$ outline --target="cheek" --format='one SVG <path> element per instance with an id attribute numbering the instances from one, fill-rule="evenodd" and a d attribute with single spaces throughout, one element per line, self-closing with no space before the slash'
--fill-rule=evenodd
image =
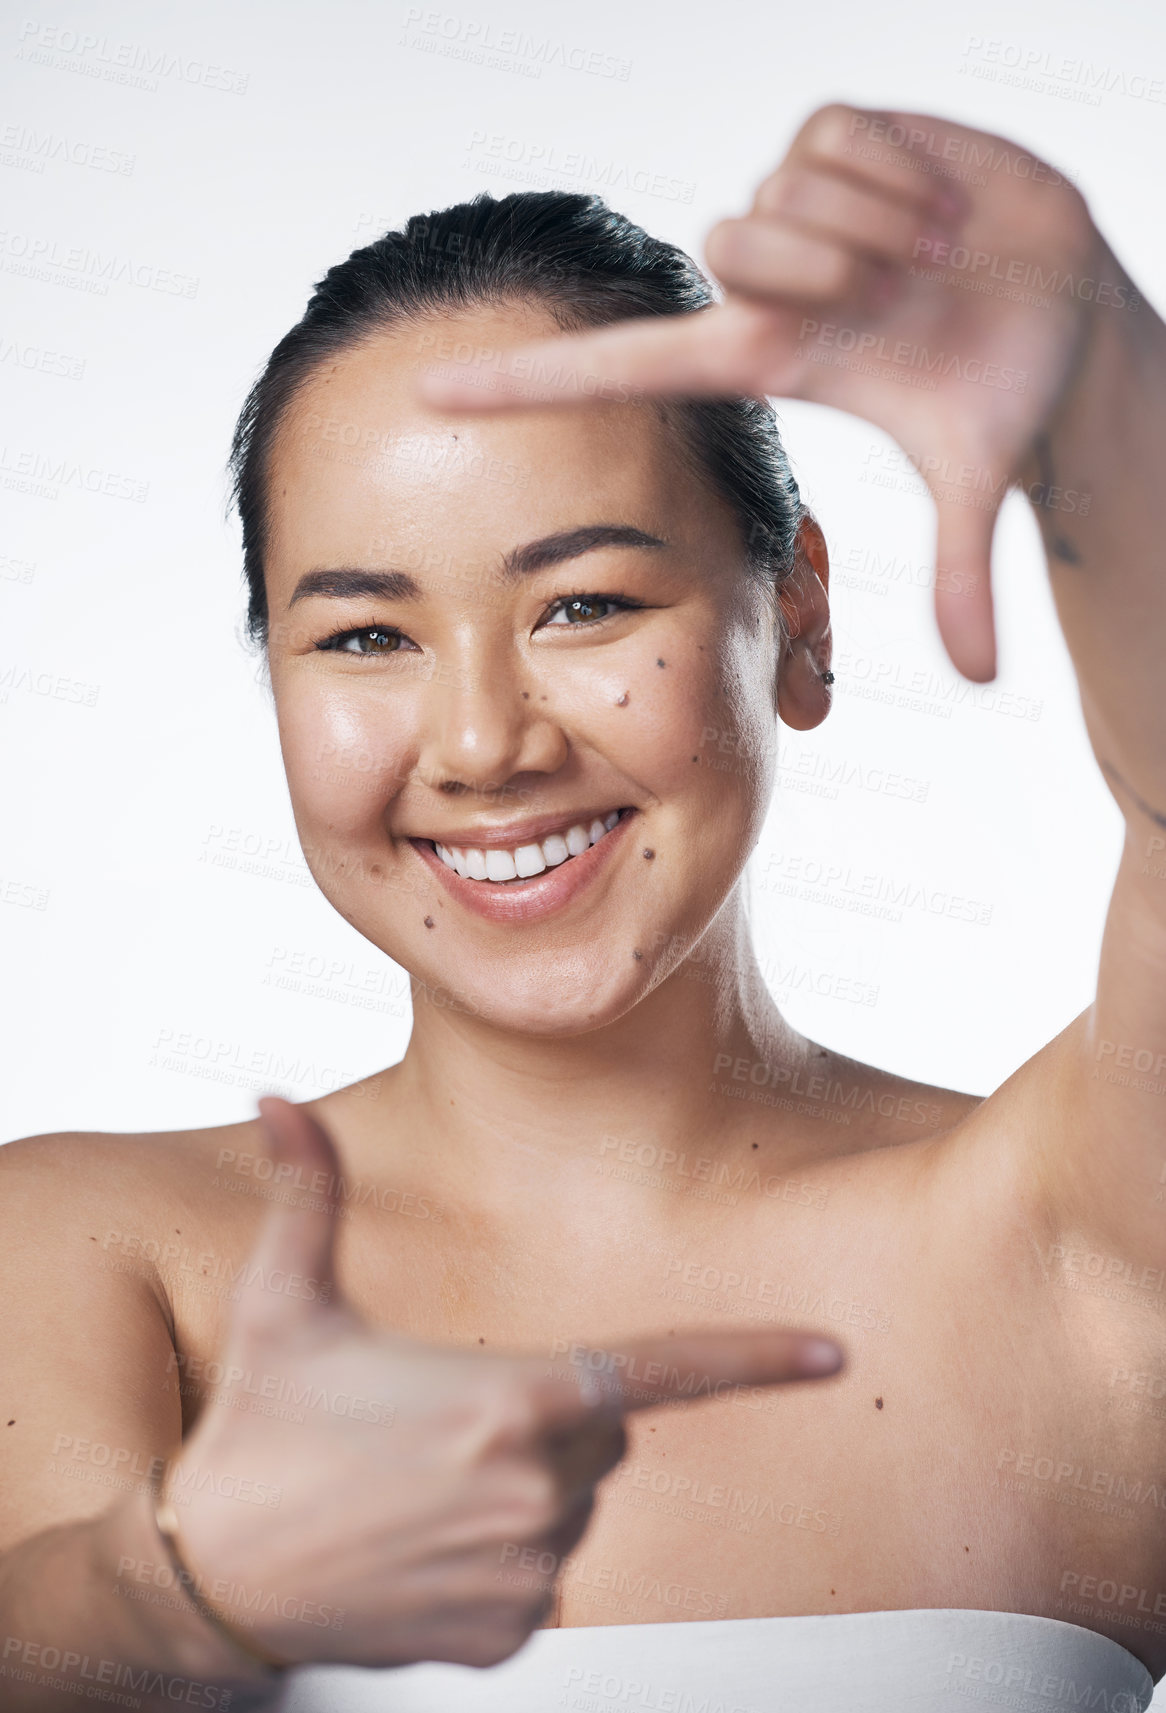
<path id="1" fill-rule="evenodd" d="M 650 655 L 637 661 L 635 675 L 628 674 L 629 706 L 611 711 L 627 721 L 622 729 L 614 719 L 604 723 L 623 735 L 624 745 L 634 753 L 636 771 L 659 797 L 698 791 L 707 801 L 724 802 L 763 793 L 772 774 L 777 728 L 766 666 L 752 638 L 732 629 L 719 633 L 706 628 L 698 635 L 678 634 L 651 648 Z"/>
<path id="2" fill-rule="evenodd" d="M 410 746 L 405 720 L 388 717 L 383 701 L 370 693 L 367 697 L 332 690 L 287 695 L 277 704 L 281 747 L 296 821 L 301 830 L 326 831 L 329 837 L 360 837 L 380 827 L 386 804 L 397 794 L 406 774 Z"/>

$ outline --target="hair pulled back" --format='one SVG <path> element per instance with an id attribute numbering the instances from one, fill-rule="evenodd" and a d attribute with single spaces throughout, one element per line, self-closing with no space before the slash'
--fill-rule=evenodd
<path id="1" fill-rule="evenodd" d="M 412 219 L 332 267 L 317 285 L 300 321 L 279 341 L 245 401 L 234 432 L 230 461 L 233 495 L 242 526 L 244 575 L 248 588 L 247 632 L 254 642 L 265 647 L 269 628 L 263 563 L 271 516 L 268 475 L 274 441 L 296 393 L 322 362 L 384 329 L 477 307 L 523 302 L 542 306 L 565 332 L 638 316 L 687 314 L 715 302 L 709 282 L 685 251 L 649 234 L 594 195 L 549 191 L 518 193 L 499 199 L 484 193 L 470 201 Z M 775 590 L 793 569 L 796 531 L 804 511 L 770 404 L 754 398 L 676 400 L 665 412 L 680 427 L 689 461 L 733 510 L 741 527 L 746 569 Z"/>

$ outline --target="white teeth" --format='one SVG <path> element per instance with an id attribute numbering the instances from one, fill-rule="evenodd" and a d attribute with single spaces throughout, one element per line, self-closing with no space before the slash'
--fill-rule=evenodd
<path id="1" fill-rule="evenodd" d="M 507 849 L 487 848 L 485 852 L 487 878 L 492 881 L 501 882 L 516 878 L 517 872 L 514 856 Z"/>
<path id="2" fill-rule="evenodd" d="M 520 847 L 513 853 L 517 876 L 521 878 L 529 877 L 544 871 L 547 866 L 541 848 L 537 843 Z"/>
<path id="3" fill-rule="evenodd" d="M 593 819 L 589 826 L 579 822 L 562 833 L 555 833 L 538 843 L 531 843 L 509 849 L 498 848 L 448 847 L 435 842 L 435 849 L 441 860 L 460 875 L 473 880 L 503 883 L 514 879 L 531 877 L 582 853 L 612 830 L 620 818 L 619 810 L 613 810 L 606 817 Z"/>

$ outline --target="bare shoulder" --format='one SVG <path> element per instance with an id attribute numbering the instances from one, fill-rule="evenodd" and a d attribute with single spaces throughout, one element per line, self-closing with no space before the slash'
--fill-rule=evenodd
<path id="1" fill-rule="evenodd" d="M 22 1138 L 0 1146 L 0 1228 L 7 1233 L 19 1228 L 44 1250 L 80 1239 L 137 1262 L 143 1275 L 160 1266 L 168 1241 L 187 1235 L 201 1237 L 221 1223 L 234 1198 L 217 1194 L 216 1178 L 241 1157 L 265 1155 L 256 1120 L 213 1127 L 159 1132 L 56 1132 Z"/>
<path id="2" fill-rule="evenodd" d="M 28 1136 L 0 1145 L 0 1167 L 10 1183 L 45 1184 L 62 1193 L 122 1196 L 147 1193 L 155 1186 L 162 1195 L 227 1151 L 245 1149 L 264 1151 L 257 1119 L 216 1126 L 168 1131 L 124 1132 L 61 1131 Z"/>
<path id="3" fill-rule="evenodd" d="M 918 1080 L 853 1058 L 810 1041 L 804 1066 L 789 1078 L 787 1096 L 805 1112 L 825 1121 L 836 1134 L 840 1153 L 862 1152 L 934 1140 L 962 1125 L 985 1105 L 983 1097 Z"/>

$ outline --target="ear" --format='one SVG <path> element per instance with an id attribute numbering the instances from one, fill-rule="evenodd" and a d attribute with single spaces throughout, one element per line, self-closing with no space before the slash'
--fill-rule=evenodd
<path id="1" fill-rule="evenodd" d="M 784 631 L 777 678 L 777 711 L 785 724 L 795 730 L 808 730 L 818 726 L 830 709 L 833 693 L 821 676 L 829 669 L 831 657 L 830 613 L 828 596 L 829 562 L 825 538 L 815 518 L 806 511 L 797 531 L 794 568 L 777 593 Z"/>

